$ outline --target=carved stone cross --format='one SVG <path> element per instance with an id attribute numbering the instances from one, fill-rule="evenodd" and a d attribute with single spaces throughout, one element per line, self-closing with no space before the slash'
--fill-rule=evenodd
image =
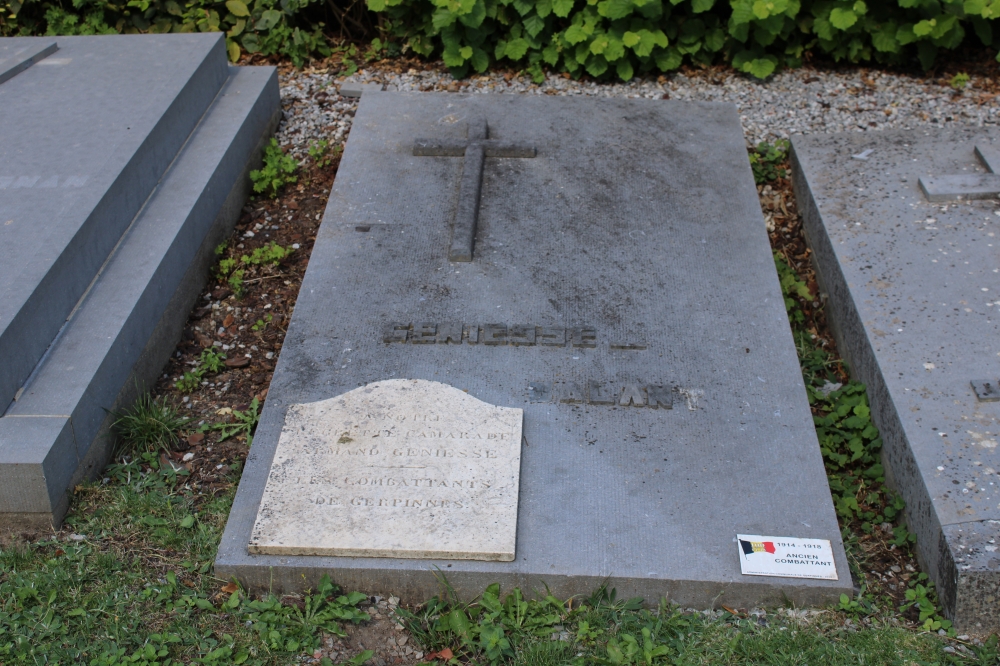
<path id="1" fill-rule="evenodd" d="M 486 120 L 482 117 L 469 120 L 467 140 L 443 139 L 416 139 L 413 148 L 413 156 L 465 156 L 464 165 L 448 260 L 458 262 L 471 262 L 478 217 L 484 157 L 521 158 L 533 158 L 537 154 L 534 147 L 506 143 L 488 138 L 488 128 Z"/>
<path id="2" fill-rule="evenodd" d="M 932 202 L 959 200 L 988 199 L 1000 198 L 1000 160 L 1000 153 L 994 147 L 975 145 L 975 154 L 990 173 L 986 174 L 976 174 L 933 176 L 919 179 L 919 185 L 928 200 Z"/>

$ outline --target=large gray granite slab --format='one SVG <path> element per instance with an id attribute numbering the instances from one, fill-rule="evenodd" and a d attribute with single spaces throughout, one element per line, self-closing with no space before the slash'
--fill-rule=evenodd
<path id="1" fill-rule="evenodd" d="M 731 105 L 650 101 L 383 92 L 363 95 L 216 560 L 217 577 L 235 576 L 252 589 L 277 591 L 314 587 L 324 572 L 345 587 L 422 601 L 437 591 L 436 566 L 462 596 L 471 597 L 493 582 L 535 590 L 547 585 L 558 596 L 593 592 L 605 579 L 622 594 L 697 606 L 773 603 L 822 604 L 853 590 L 736 110 Z M 288 406 L 328 399 L 360 386 L 392 378 L 432 380 L 454 386 L 489 404 L 525 410 L 515 558 L 512 562 L 248 554 L 248 543 Z M 453 144 L 485 118 L 492 141 L 536 148 L 536 157 L 486 157 L 472 262 L 448 263 L 465 157 L 414 156 L 415 138 Z M 838 581 L 742 576 L 736 533 L 822 538 L 833 542 Z"/>
<path id="2" fill-rule="evenodd" d="M 249 192 L 248 172 L 280 118 L 280 99 L 276 70 L 270 67 L 230 67 L 227 81 L 82 300 L 17 399 L 0 419 L 0 524 L 57 525 L 67 508 L 69 488 L 101 471 L 112 449 L 108 429 L 116 409 L 133 397 L 136 386 L 151 386 L 171 352 L 213 258 L 212 249 L 231 229 Z"/>
<path id="3" fill-rule="evenodd" d="M 971 384 L 976 380 L 1000 381 L 1000 220 L 997 200 L 970 200 L 964 183 L 975 185 L 990 172 L 975 153 L 978 145 L 986 155 L 1000 147 L 1000 131 L 993 129 L 945 129 L 802 136 L 793 140 L 794 182 L 805 225 L 841 351 L 855 376 L 867 384 L 873 415 L 884 440 L 883 456 L 889 479 L 905 499 L 907 523 L 916 534 L 919 559 L 937 586 L 946 611 L 960 627 L 979 630 L 1000 628 L 1000 450 L 1000 402 L 979 402 Z M 964 198 L 930 202 L 921 184 L 937 199 L 952 191 Z M 867 160 L 851 158 L 870 149 Z"/>
<path id="4" fill-rule="evenodd" d="M 214 34 L 125 35 L 58 38 L 59 51 L 0 84 L 0 104 L 4 118 L 0 126 L 0 359 L 0 408 L 7 408 L 108 256 L 227 79 L 228 67 L 223 36 Z M 40 47 L 53 42 L 52 38 L 17 38 L 17 45 L 36 43 Z M 9 42 L 0 38 L 0 49 Z"/>

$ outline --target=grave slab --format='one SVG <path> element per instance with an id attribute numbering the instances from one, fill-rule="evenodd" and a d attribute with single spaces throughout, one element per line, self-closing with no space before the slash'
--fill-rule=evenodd
<path id="1" fill-rule="evenodd" d="M 946 612 L 962 630 L 994 630 L 1000 627 L 1000 453 L 996 444 L 1000 430 L 1000 406 L 993 395 L 1000 377 L 1000 218 L 996 214 L 998 202 L 967 196 L 966 182 L 993 177 L 988 166 L 1000 145 L 1000 133 L 996 129 L 962 129 L 877 132 L 794 137 L 792 144 L 794 185 L 822 287 L 826 293 L 840 351 L 856 377 L 867 385 L 873 418 L 881 432 L 887 478 L 905 500 L 908 526 L 916 534 L 919 559 L 936 585 Z M 865 163 L 849 157 L 864 150 L 871 151 Z M 927 182 L 956 186 L 928 192 Z"/>
<path id="2" fill-rule="evenodd" d="M 58 51 L 57 43 L 50 39 L 22 38 L 11 38 L 0 41 L 0 85 L 42 59 Z"/>
<path id="3" fill-rule="evenodd" d="M 382 92 L 363 95 L 216 560 L 217 577 L 235 576 L 253 590 L 292 591 L 316 585 L 325 572 L 339 585 L 421 602 L 438 591 L 438 569 L 463 598 L 475 597 L 489 583 L 532 590 L 547 585 L 558 596 L 590 593 L 606 580 L 622 594 L 697 606 L 773 603 L 822 604 L 853 591 L 736 109 L 732 106 L 654 101 Z M 253 530 L 269 476 L 282 465 L 275 453 L 292 406 L 322 401 L 388 379 L 437 381 L 491 405 L 524 410 L 514 561 L 476 561 L 437 556 L 426 558 L 249 553 Z M 836 581 L 741 575 L 737 533 L 782 535 L 831 540 L 839 577 Z M 448 261 L 456 226 L 470 206 L 476 210 L 471 261 Z M 466 145 L 479 141 L 479 154 L 426 156 L 427 144 Z M 532 148 L 535 157 L 492 155 L 483 142 Z M 469 159 L 482 160 L 478 201 L 467 184 Z M 373 495 L 348 490 L 349 481 L 332 477 L 327 484 L 362 503 Z M 429 440 L 416 459 L 433 458 L 449 447 Z M 306 530 L 324 524 L 303 514 L 296 528 Z"/>
<path id="4" fill-rule="evenodd" d="M 253 554 L 433 558 L 512 561 L 514 557 L 523 410 L 489 405 L 440 382 L 395 379 L 364 386 L 329 400 L 289 407 L 248 550 Z M 423 454 L 430 439 L 442 442 L 433 456 Z"/>
<path id="5" fill-rule="evenodd" d="M 0 85 L 0 106 L 5 112 L 0 128 L 0 358 L 0 404 L 5 409 L 29 376 L 111 252 L 229 76 L 224 40 L 219 34 L 123 35 L 92 37 L 60 37 L 58 56 L 48 56 Z M 45 49 L 52 38 L 16 38 L 16 48 Z M 0 38 L 0 49 L 8 42 Z"/>
<path id="6" fill-rule="evenodd" d="M 276 71 L 271 67 L 232 68 L 228 81 L 128 231 L 20 394 L 0 420 L 0 518 L 32 516 L 30 523 L 59 522 L 68 504 L 67 489 L 99 472 L 110 453 L 109 428 L 117 407 L 132 398 L 136 386 L 151 386 L 170 353 L 204 279 L 214 248 L 232 227 L 249 192 L 248 170 L 276 125 L 281 111 Z M 29 422 L 68 423 L 66 429 L 28 427 Z M 46 479 L 40 488 L 37 479 Z"/>

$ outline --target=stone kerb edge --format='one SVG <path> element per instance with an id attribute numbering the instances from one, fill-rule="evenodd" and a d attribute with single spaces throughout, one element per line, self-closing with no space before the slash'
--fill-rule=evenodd
<path id="1" fill-rule="evenodd" d="M 49 42 L 44 38 L 22 38 L 33 42 L 29 46 L 12 57 L 12 62 L 6 65 L 0 59 L 0 84 L 2 84 L 58 50 L 58 42 Z"/>

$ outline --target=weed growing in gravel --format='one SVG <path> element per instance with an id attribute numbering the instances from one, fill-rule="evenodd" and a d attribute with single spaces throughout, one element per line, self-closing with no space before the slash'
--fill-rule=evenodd
<path id="1" fill-rule="evenodd" d="M 259 400 L 255 397 L 245 410 L 231 410 L 231 420 L 217 423 L 204 425 L 199 428 L 199 432 L 219 431 L 220 435 L 219 442 L 223 441 L 237 435 L 244 435 L 248 447 L 252 442 L 252 435 L 259 421 Z"/>
<path id="2" fill-rule="evenodd" d="M 317 168 L 326 168 L 339 156 L 343 149 L 341 145 L 334 146 L 331 151 L 329 144 L 326 140 L 321 140 L 309 146 L 308 153 Z"/>
<path id="3" fill-rule="evenodd" d="M 970 76 L 964 72 L 957 73 L 950 79 L 950 86 L 956 90 L 963 90 L 970 80 Z"/>
<path id="4" fill-rule="evenodd" d="M 212 347 L 203 350 L 195 366 L 190 371 L 185 371 L 181 379 L 176 382 L 175 388 L 182 393 L 190 393 L 196 389 L 208 374 L 215 374 L 223 370 L 226 355 L 216 348 Z"/>
<path id="5" fill-rule="evenodd" d="M 148 393 L 142 393 L 131 408 L 117 415 L 112 427 L 119 437 L 122 444 L 123 452 L 151 452 L 159 449 L 168 450 L 173 442 L 177 440 L 180 431 L 187 422 L 186 418 L 179 416 L 175 409 L 160 399 L 155 399 Z"/>
<path id="6" fill-rule="evenodd" d="M 238 298 L 243 296 L 245 291 L 244 280 L 248 268 L 257 267 L 276 266 L 295 251 L 291 246 L 284 247 L 274 242 L 254 249 L 249 255 L 245 254 L 241 255 L 238 260 L 234 257 L 228 257 L 220 260 L 218 265 L 217 274 L 219 278 L 224 279 L 233 292 Z"/>
<path id="7" fill-rule="evenodd" d="M 251 326 L 251 330 L 255 332 L 262 332 L 266 330 L 268 325 L 273 321 L 273 316 L 270 314 L 266 314 L 263 318 L 259 319 Z"/>
<path id="8" fill-rule="evenodd" d="M 298 169 L 298 165 L 294 158 L 284 152 L 275 138 L 272 138 L 269 145 L 265 148 L 262 169 L 250 171 L 250 177 L 252 181 L 254 191 L 259 194 L 268 194 L 271 198 L 275 198 L 280 190 L 287 184 L 297 182 L 295 174 Z"/>
<path id="9" fill-rule="evenodd" d="M 240 258 L 240 263 L 255 266 L 272 265 L 276 265 L 295 251 L 292 247 L 283 247 L 273 242 L 268 244 L 254 249 L 250 255 L 242 255 Z"/>
<path id="10" fill-rule="evenodd" d="M 762 141 L 756 148 L 749 150 L 749 158 L 756 183 L 760 185 L 783 178 L 788 174 L 785 164 L 790 143 L 786 140 L 777 140 L 773 145 Z"/>

